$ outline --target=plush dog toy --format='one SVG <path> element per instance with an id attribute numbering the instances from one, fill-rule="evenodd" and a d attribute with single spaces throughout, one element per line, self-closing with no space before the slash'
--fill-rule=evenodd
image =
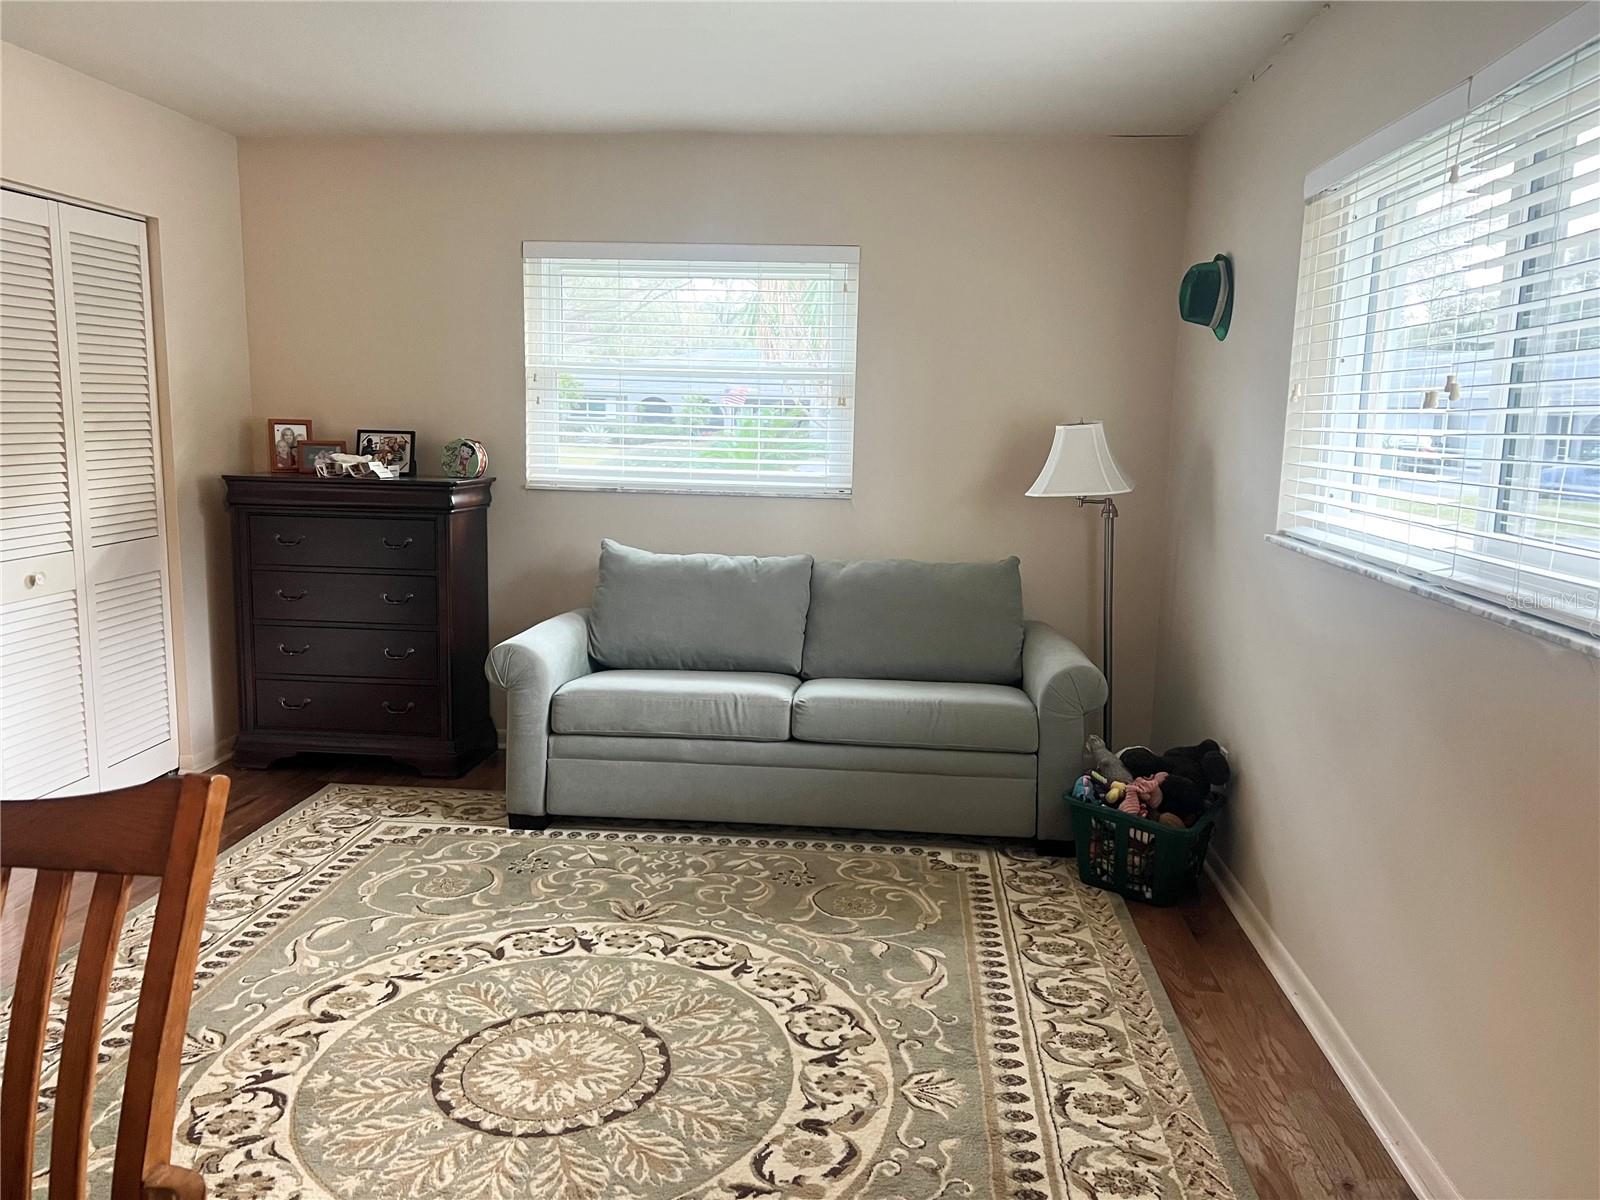
<path id="1" fill-rule="evenodd" d="M 1212 788 L 1225 786 L 1231 775 L 1226 755 L 1215 741 L 1209 739 L 1196 745 L 1171 748 L 1163 755 L 1157 755 L 1145 747 L 1129 747 L 1120 754 L 1122 765 L 1136 777 L 1153 776 L 1164 771 L 1168 777 L 1161 784 L 1161 811 L 1176 815 L 1187 825 L 1193 823 L 1204 811 Z"/>
<path id="2" fill-rule="evenodd" d="M 1132 781 L 1134 777 L 1110 749 L 1099 735 L 1093 734 L 1086 739 L 1086 748 L 1090 769 L 1099 773 L 1109 781 L 1127 783 Z"/>
<path id="3" fill-rule="evenodd" d="M 1188 760 L 1197 763 L 1202 773 L 1210 785 L 1215 788 L 1225 787 L 1231 779 L 1231 770 L 1225 750 L 1214 740 L 1207 739 L 1196 745 L 1169 749 L 1165 756 Z"/>

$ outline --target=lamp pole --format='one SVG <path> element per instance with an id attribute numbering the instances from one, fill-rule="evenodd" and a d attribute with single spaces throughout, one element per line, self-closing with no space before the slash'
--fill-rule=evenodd
<path id="1" fill-rule="evenodd" d="M 1112 732 L 1113 628 L 1113 599 L 1115 522 L 1118 512 L 1113 499 L 1109 496 L 1100 498 L 1086 497 L 1078 498 L 1079 507 L 1092 503 L 1100 503 L 1104 527 L 1102 616 L 1103 620 L 1102 647 L 1102 671 L 1107 683 L 1107 697 L 1102 712 L 1102 736 L 1108 748 L 1115 754 L 1116 749 Z"/>

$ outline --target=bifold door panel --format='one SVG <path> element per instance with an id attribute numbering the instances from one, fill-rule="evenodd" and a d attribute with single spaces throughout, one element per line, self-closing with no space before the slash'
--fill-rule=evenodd
<path id="1" fill-rule="evenodd" d="M 145 225 L 138 221 L 6 190 L 0 194 L 0 710 L 0 795 L 17 798 L 116 788 L 146 780 L 177 766 L 172 639 Z"/>

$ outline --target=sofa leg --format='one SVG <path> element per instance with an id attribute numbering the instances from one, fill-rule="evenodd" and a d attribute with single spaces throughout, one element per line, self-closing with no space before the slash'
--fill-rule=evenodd
<path id="1" fill-rule="evenodd" d="M 547 814 L 532 815 L 513 813 L 507 813 L 508 827 L 512 829 L 525 830 L 544 830 L 548 825 L 549 819 Z"/>

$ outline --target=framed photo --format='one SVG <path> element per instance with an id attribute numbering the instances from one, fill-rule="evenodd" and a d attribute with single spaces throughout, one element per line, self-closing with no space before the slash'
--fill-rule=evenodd
<path id="1" fill-rule="evenodd" d="M 300 443 L 298 456 L 299 472 L 307 474 L 315 474 L 317 461 L 326 455 L 334 453 L 347 453 L 346 443 L 343 439 L 335 440 L 320 440 L 306 439 Z"/>
<path id="2" fill-rule="evenodd" d="M 298 446 L 312 437 L 312 422 L 307 419 L 271 418 L 267 421 L 268 458 L 270 470 L 274 472 L 294 472 L 299 470 Z"/>
<path id="3" fill-rule="evenodd" d="M 402 476 L 412 476 L 416 475 L 415 446 L 415 431 L 384 430 L 378 429 L 358 429 L 354 454 L 369 455 L 395 470 L 396 474 Z"/>

